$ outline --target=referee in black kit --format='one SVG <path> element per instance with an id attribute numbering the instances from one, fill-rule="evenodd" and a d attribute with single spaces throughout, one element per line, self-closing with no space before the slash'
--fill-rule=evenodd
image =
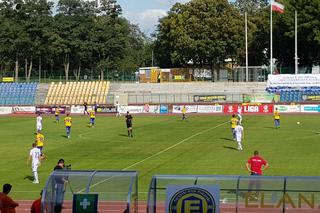
<path id="1" fill-rule="evenodd" d="M 132 128 L 132 121 L 133 117 L 132 116 L 129 112 L 128 110 L 127 113 L 125 117 L 126 118 L 126 122 L 128 134 L 128 137 L 133 137 Z"/>

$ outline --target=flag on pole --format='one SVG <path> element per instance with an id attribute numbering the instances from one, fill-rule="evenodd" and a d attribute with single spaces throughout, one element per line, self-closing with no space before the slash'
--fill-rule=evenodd
<path id="1" fill-rule="evenodd" d="M 284 5 L 275 1 L 272 0 L 271 3 L 272 11 L 279 12 L 280 13 L 284 13 Z"/>

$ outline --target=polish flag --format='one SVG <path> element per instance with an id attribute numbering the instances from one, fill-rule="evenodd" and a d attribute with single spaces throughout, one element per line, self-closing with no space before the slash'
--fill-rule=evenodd
<path id="1" fill-rule="evenodd" d="M 272 0 L 271 2 L 272 10 L 273 11 L 281 13 L 284 13 L 284 5 L 275 1 Z"/>

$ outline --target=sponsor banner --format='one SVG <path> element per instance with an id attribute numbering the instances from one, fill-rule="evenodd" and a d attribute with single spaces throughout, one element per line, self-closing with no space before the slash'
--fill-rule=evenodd
<path id="1" fill-rule="evenodd" d="M 128 112 L 132 114 L 143 113 L 144 107 L 145 106 L 119 106 L 119 111 L 121 114 L 128 113 L 126 112 L 130 111 Z"/>
<path id="2" fill-rule="evenodd" d="M 277 108 L 279 112 L 284 113 L 299 113 L 301 111 L 300 106 L 301 105 L 275 105 L 274 107 L 274 111 Z"/>
<path id="3" fill-rule="evenodd" d="M 194 212 L 203 213 L 220 213 L 220 187 L 217 185 L 184 185 L 168 185 L 166 188 L 166 213 Z"/>
<path id="4" fill-rule="evenodd" d="M 111 113 L 116 113 L 116 107 L 114 106 L 98 106 L 97 108 L 97 112 L 98 114 Z"/>
<path id="5" fill-rule="evenodd" d="M 3 77 L 2 80 L 2 82 L 14 82 L 14 78 L 12 77 Z"/>
<path id="6" fill-rule="evenodd" d="M 160 114 L 165 114 L 169 113 L 169 109 L 168 105 L 160 105 Z"/>
<path id="7" fill-rule="evenodd" d="M 194 102 L 213 102 L 222 101 L 226 101 L 226 95 L 194 95 Z"/>
<path id="8" fill-rule="evenodd" d="M 172 113 L 182 113 L 182 110 L 183 106 L 187 107 L 186 108 L 186 113 L 196 113 L 197 111 L 197 105 L 177 105 L 173 105 Z"/>
<path id="9" fill-rule="evenodd" d="M 320 74 L 300 74 L 296 75 L 290 74 L 282 74 L 280 75 L 268 75 L 267 87 L 287 86 L 288 87 L 306 87 L 317 86 L 317 88 L 320 84 Z"/>
<path id="10" fill-rule="evenodd" d="M 47 114 L 51 114 L 52 112 L 52 108 L 50 107 L 36 107 L 36 113 Z"/>
<path id="11" fill-rule="evenodd" d="M 223 106 L 221 105 L 198 105 L 197 112 L 200 113 L 222 113 L 223 111 Z"/>
<path id="12" fill-rule="evenodd" d="M 75 105 L 71 106 L 71 113 L 74 114 L 83 114 L 84 110 L 84 106 L 73 106 Z"/>
<path id="13" fill-rule="evenodd" d="M 272 103 L 274 100 L 274 94 L 269 94 L 265 93 L 267 94 L 243 94 L 243 102 L 246 103 Z"/>
<path id="14" fill-rule="evenodd" d="M 143 113 L 160 113 L 160 106 L 158 105 L 151 105 L 148 104 L 144 105 L 143 109 Z"/>
<path id="15" fill-rule="evenodd" d="M 274 107 L 274 105 L 272 104 L 225 104 L 224 107 L 223 112 L 229 114 L 234 114 L 238 112 L 245 114 L 256 113 L 262 113 L 266 114 L 273 113 Z"/>
<path id="16" fill-rule="evenodd" d="M 35 106 L 25 107 L 18 106 L 14 106 L 13 109 L 13 113 L 16 114 L 35 114 L 36 110 L 36 107 Z"/>
<path id="17" fill-rule="evenodd" d="M 320 105 L 301 105 L 301 112 L 310 113 L 319 113 L 320 111 Z"/>
<path id="18" fill-rule="evenodd" d="M 60 114 L 66 114 L 66 107 L 59 107 L 59 110 Z M 51 114 L 55 114 L 56 107 L 52 107 L 51 112 Z"/>
<path id="19" fill-rule="evenodd" d="M 302 95 L 302 99 L 303 101 L 316 102 L 320 102 L 320 95 Z"/>
<path id="20" fill-rule="evenodd" d="M 2 115 L 7 114 L 11 114 L 13 110 L 12 111 L 12 107 L 0 107 L 0 114 Z"/>

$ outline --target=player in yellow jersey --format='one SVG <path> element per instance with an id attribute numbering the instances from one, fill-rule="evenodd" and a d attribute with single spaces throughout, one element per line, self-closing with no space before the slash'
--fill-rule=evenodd
<path id="1" fill-rule="evenodd" d="M 44 142 L 44 136 L 39 129 L 36 134 L 35 132 L 36 136 L 36 140 L 35 138 L 36 146 L 40 151 L 41 153 L 42 158 L 44 156 L 42 150 L 43 150 Z"/>
<path id="2" fill-rule="evenodd" d="M 183 106 L 181 112 L 182 110 L 182 120 L 187 120 L 186 113 L 187 111 L 186 106 Z"/>
<path id="3" fill-rule="evenodd" d="M 90 125 L 93 129 L 94 128 L 95 122 L 95 111 L 93 110 L 92 109 L 89 113 L 90 121 Z"/>
<path id="4" fill-rule="evenodd" d="M 60 114 L 60 110 L 59 109 L 60 107 L 56 107 L 55 110 L 55 115 L 56 123 L 59 123 L 60 119 L 60 115 L 59 117 Z"/>
<path id="5" fill-rule="evenodd" d="M 277 107 L 276 109 L 275 107 L 274 116 L 274 122 L 275 128 L 280 128 L 280 114 Z"/>
<path id="6" fill-rule="evenodd" d="M 238 119 L 237 119 L 235 114 L 233 114 L 231 120 L 230 121 L 231 127 L 233 138 L 233 140 L 236 140 L 236 134 L 235 129 L 238 123 Z"/>
<path id="7" fill-rule="evenodd" d="M 64 121 L 66 129 L 67 137 L 70 138 L 71 130 L 72 122 L 72 118 L 71 118 L 69 113 L 67 113 L 66 118 L 65 116 Z"/>

